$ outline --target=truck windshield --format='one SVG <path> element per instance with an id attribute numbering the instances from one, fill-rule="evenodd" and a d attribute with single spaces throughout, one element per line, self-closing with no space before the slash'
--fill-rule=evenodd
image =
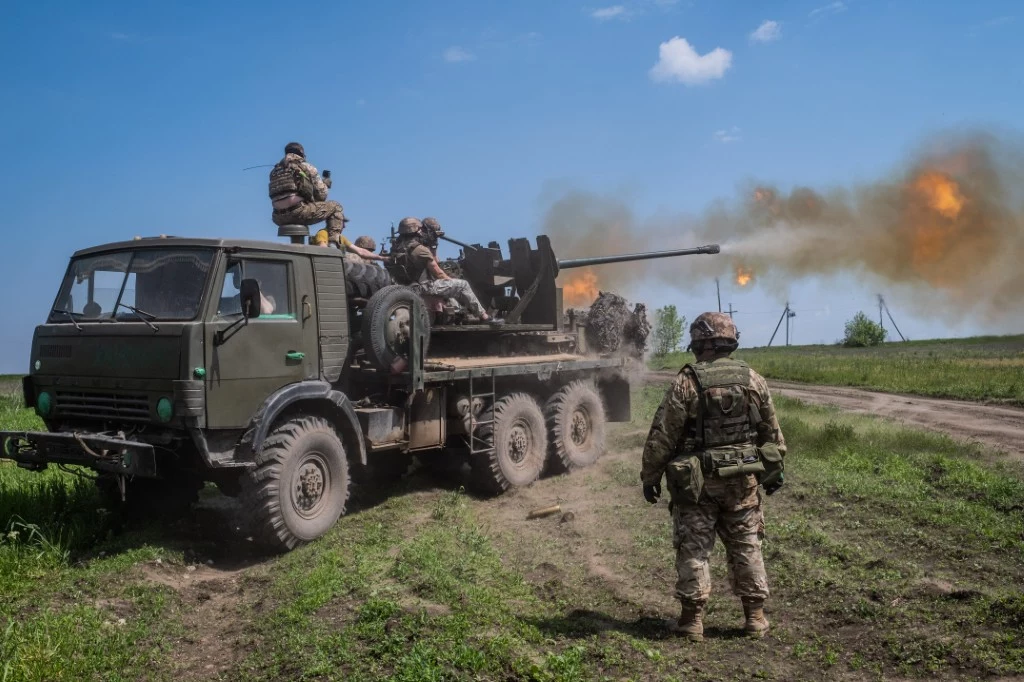
<path id="1" fill-rule="evenodd" d="M 132 251 L 111 252 L 73 259 L 68 269 L 49 319 L 53 323 L 76 323 L 80 321 L 99 321 L 190 320 L 196 317 L 214 255 L 213 249 L 148 248 Z"/>

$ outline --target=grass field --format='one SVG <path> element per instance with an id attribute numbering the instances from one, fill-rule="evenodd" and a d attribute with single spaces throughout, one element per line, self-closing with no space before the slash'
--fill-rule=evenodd
<path id="1" fill-rule="evenodd" d="M 819 384 L 863 387 L 882 391 L 981 401 L 991 401 L 1014 405 L 1024 405 L 1024 336 L 1006 336 L 889 343 L 878 347 L 854 349 L 837 346 L 798 346 L 771 348 L 743 349 L 736 356 L 749 362 L 767 378 Z M 691 359 L 692 355 L 676 353 L 652 363 L 656 369 L 677 369 Z"/>
<path id="2" fill-rule="evenodd" d="M 193 517 L 173 526 L 136 524 L 116 533 L 110 515 L 98 512 L 90 483 L 61 472 L 29 473 L 0 462 L 0 680 L 570 680 L 941 679 L 1024 675 L 1024 471 L 944 438 L 781 399 L 777 401 L 791 452 L 785 488 L 767 501 L 766 558 L 773 591 L 770 636 L 759 643 L 742 638 L 740 605 L 727 591 L 722 548 L 715 549 L 707 642 L 693 645 L 667 636 L 661 621 L 675 614 L 670 521 L 663 502 L 653 509 L 643 501 L 638 484 L 639 448 L 664 387 L 649 387 L 636 393 L 634 422 L 614 428 L 612 450 L 598 465 L 568 477 L 551 478 L 497 499 L 481 500 L 418 473 L 346 518 L 322 540 L 274 560 L 254 555 L 244 540 L 226 536 L 231 517 L 211 501 Z M 528 509 L 556 502 L 575 512 L 575 519 L 524 520 Z M 4 397 L 3 425 L 31 426 L 34 418 Z"/>

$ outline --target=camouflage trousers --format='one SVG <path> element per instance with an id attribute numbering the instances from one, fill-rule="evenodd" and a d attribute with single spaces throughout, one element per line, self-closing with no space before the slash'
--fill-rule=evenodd
<path id="1" fill-rule="evenodd" d="M 673 505 L 674 542 L 677 574 L 676 597 L 682 601 L 707 601 L 711 591 L 709 558 L 718 535 L 726 548 L 730 579 L 734 593 L 739 597 L 766 598 L 770 595 L 761 549 L 764 527 L 760 495 L 755 476 L 748 475 L 725 479 L 708 477 L 705 481 L 705 486 L 698 504 Z"/>
<path id="2" fill-rule="evenodd" d="M 480 317 L 485 311 L 469 284 L 466 280 L 451 278 L 453 279 L 434 280 L 417 285 L 421 293 L 446 298 L 453 298 L 468 309 L 470 314 Z"/>
<path id="3" fill-rule="evenodd" d="M 290 224 L 305 225 L 313 225 L 320 222 L 325 221 L 330 241 L 337 244 L 344 228 L 344 217 L 342 205 L 335 201 L 323 201 L 321 202 L 305 202 L 284 211 L 273 210 L 272 219 L 277 226 Z"/>

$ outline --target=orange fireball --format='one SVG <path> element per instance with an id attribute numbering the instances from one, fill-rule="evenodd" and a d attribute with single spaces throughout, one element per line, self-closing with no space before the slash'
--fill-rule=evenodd
<path id="1" fill-rule="evenodd" d="M 928 171 L 918 176 L 913 183 L 914 191 L 923 197 L 929 208 L 950 220 L 954 220 L 960 215 L 965 203 L 965 198 L 955 180 L 940 172 Z"/>
<path id="2" fill-rule="evenodd" d="M 578 273 L 574 273 L 563 285 L 563 299 L 565 304 L 572 307 L 581 307 L 590 305 L 599 297 L 598 280 L 597 276 L 591 269 L 584 269 Z"/>
<path id="3" fill-rule="evenodd" d="M 748 285 L 753 279 L 754 273 L 752 269 L 739 265 L 736 268 L 736 272 L 735 281 L 739 286 L 744 287 Z"/>

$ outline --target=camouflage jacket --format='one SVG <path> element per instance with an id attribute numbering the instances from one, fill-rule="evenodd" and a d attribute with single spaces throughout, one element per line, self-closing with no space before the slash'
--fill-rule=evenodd
<path id="1" fill-rule="evenodd" d="M 696 383 L 688 372 L 680 371 L 655 414 L 647 439 L 643 454 L 641 478 L 644 485 L 660 483 L 668 463 L 682 452 L 682 447 L 688 432 L 693 431 L 700 403 Z M 767 443 L 775 443 L 784 456 L 786 449 L 785 441 L 778 422 L 770 392 L 763 377 L 750 370 L 750 394 L 758 409 L 760 420 L 756 427 L 758 447 Z"/>
<path id="2" fill-rule="evenodd" d="M 287 154 L 282 161 L 288 161 L 294 166 L 298 167 L 305 176 L 310 179 L 313 191 L 313 201 L 326 201 L 328 194 L 328 187 L 324 180 L 320 176 L 318 169 L 300 156 L 295 154 Z"/>

